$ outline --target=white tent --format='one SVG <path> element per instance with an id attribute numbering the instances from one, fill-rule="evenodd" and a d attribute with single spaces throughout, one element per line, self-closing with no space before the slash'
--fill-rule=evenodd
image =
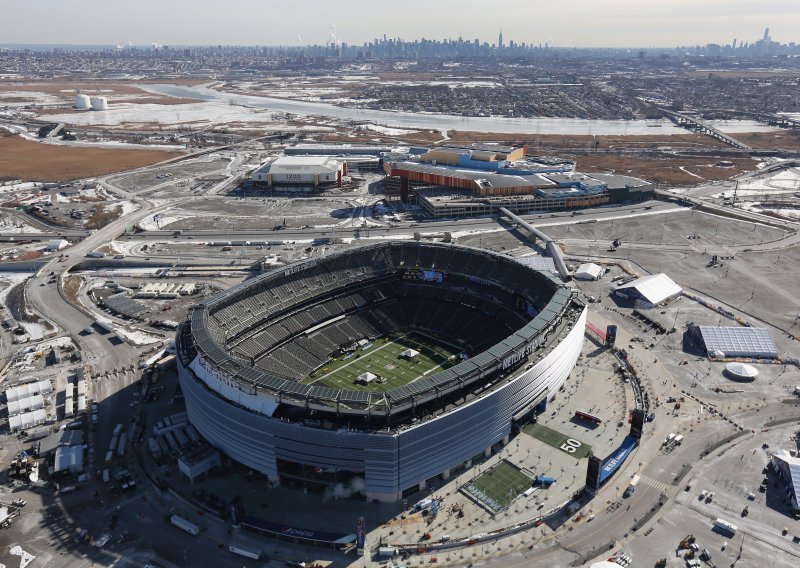
<path id="1" fill-rule="evenodd" d="M 46 394 L 52 392 L 52 383 L 48 380 L 41 380 L 39 381 L 25 384 L 12 387 L 6 390 L 6 398 L 8 402 L 16 401 L 25 398 L 38 394 Z"/>
<path id="2" fill-rule="evenodd" d="M 47 251 L 57 251 L 65 249 L 69 246 L 69 242 L 64 239 L 52 239 L 48 241 L 46 248 Z"/>
<path id="3" fill-rule="evenodd" d="M 400 357 L 402 357 L 408 359 L 412 359 L 419 355 L 419 351 L 415 350 L 411 348 L 409 348 L 400 353 Z"/>
<path id="4" fill-rule="evenodd" d="M 573 275 L 575 279 L 584 280 L 598 280 L 603 273 L 604 269 L 600 266 L 594 263 L 585 263 L 580 265 Z"/>
<path id="5" fill-rule="evenodd" d="M 14 432 L 23 429 L 42 423 L 46 420 L 46 413 L 44 409 L 39 409 L 19 415 L 9 417 L 9 426 L 11 431 Z"/>
<path id="6" fill-rule="evenodd" d="M 754 380 L 758 375 L 757 369 L 750 365 L 738 362 L 732 362 L 727 364 L 725 368 L 726 372 L 733 376 L 735 378 L 745 380 Z"/>
<path id="7" fill-rule="evenodd" d="M 377 376 L 369 372 L 365 372 L 358 376 L 356 382 L 361 384 L 366 385 L 373 381 L 377 379 Z"/>
<path id="8" fill-rule="evenodd" d="M 665 274 L 660 273 L 639 278 L 633 281 L 618 287 L 614 290 L 615 295 L 632 301 L 641 300 L 654 306 L 659 304 L 679 295 L 683 290 Z"/>
<path id="9" fill-rule="evenodd" d="M 44 408 L 44 400 L 42 395 L 33 395 L 35 396 L 28 397 L 14 401 L 10 401 L 7 407 L 9 416 L 12 416 L 33 410 L 36 410 Z"/>

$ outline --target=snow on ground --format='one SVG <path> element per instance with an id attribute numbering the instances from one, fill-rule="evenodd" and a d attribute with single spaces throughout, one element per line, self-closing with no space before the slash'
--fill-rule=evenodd
<path id="1" fill-rule="evenodd" d="M 788 218 L 800 220 L 800 200 L 798 200 L 798 208 L 790 208 L 770 207 L 764 206 L 759 202 L 752 202 L 748 201 L 744 202 L 737 202 L 736 206 L 744 210 L 755 212 L 767 212 L 776 214 Z"/>
<path id="2" fill-rule="evenodd" d="M 137 345 L 145 345 L 155 343 L 161 341 L 162 337 L 147 333 L 137 329 L 130 329 L 115 325 L 115 330 L 117 334 Z"/>
<path id="3" fill-rule="evenodd" d="M 0 193 L 9 192 L 27 191 L 35 189 L 39 185 L 35 182 L 22 182 L 20 183 L 15 183 L 0 185 Z"/>
<path id="4" fill-rule="evenodd" d="M 800 171 L 796 168 L 788 168 L 767 176 L 759 175 L 739 179 L 737 188 L 728 190 L 712 195 L 715 198 L 732 198 L 735 190 L 737 197 L 762 196 L 765 194 L 792 194 L 800 190 Z"/>
<path id="5" fill-rule="evenodd" d="M 6 298 L 12 287 L 17 284 L 24 281 L 31 276 L 31 274 L 22 272 L 0 272 L 0 303 L 5 304 Z"/>
<path id="6" fill-rule="evenodd" d="M 120 216 L 123 217 L 139 209 L 138 205 L 130 201 L 125 200 L 120 202 L 112 203 L 110 205 L 111 208 L 121 208 L 121 212 Z"/>
<path id="7" fill-rule="evenodd" d="M 18 322 L 25 330 L 27 335 L 31 341 L 37 341 L 43 339 L 45 335 L 45 331 L 41 323 L 37 322 Z"/>
<path id="8" fill-rule="evenodd" d="M 113 104 L 107 111 L 48 115 L 48 121 L 80 125 L 105 125 L 112 126 L 128 123 L 189 124 L 195 126 L 204 126 L 232 122 L 271 121 L 273 112 L 230 104 L 218 101 L 203 101 L 203 102 L 174 105 L 124 103 Z"/>
<path id="9" fill-rule="evenodd" d="M 143 231 L 157 231 L 170 224 L 188 217 L 189 216 L 173 215 L 163 215 L 157 214 L 152 216 L 148 216 L 138 222 L 137 224 Z"/>
<path id="10" fill-rule="evenodd" d="M 391 136 L 397 136 L 401 135 L 414 134 L 419 131 L 413 130 L 403 129 L 397 128 L 393 128 L 371 124 L 364 124 L 358 126 L 357 130 L 367 130 L 372 131 Z"/>
<path id="11" fill-rule="evenodd" d="M 38 228 L 24 223 L 15 218 L 10 215 L 7 215 L 0 212 L 0 233 L 41 233 L 42 231 Z"/>

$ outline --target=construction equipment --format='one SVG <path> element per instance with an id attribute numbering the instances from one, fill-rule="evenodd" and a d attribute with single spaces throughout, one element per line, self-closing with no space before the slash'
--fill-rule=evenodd
<path id="1" fill-rule="evenodd" d="M 616 238 L 614 238 L 610 247 L 608 250 L 609 252 L 613 252 L 617 250 L 621 245 L 623 240 L 627 235 L 624 236 Z"/>

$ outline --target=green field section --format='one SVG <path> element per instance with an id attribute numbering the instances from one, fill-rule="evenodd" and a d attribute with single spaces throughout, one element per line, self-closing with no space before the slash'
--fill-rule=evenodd
<path id="1" fill-rule="evenodd" d="M 307 378 L 304 382 L 325 385 L 333 388 L 382 392 L 407 384 L 423 376 L 428 376 L 453 365 L 458 362 L 450 358 L 459 351 L 455 346 L 449 347 L 434 339 L 415 331 L 400 331 L 384 339 L 373 340 L 369 345 L 331 361 Z M 366 372 L 376 375 L 378 379 L 366 385 L 356 384 L 357 377 Z M 409 348 L 419 351 L 419 355 L 410 360 L 400 357 L 400 353 Z"/>
<path id="2" fill-rule="evenodd" d="M 496 466 L 484 473 L 468 484 L 464 489 L 474 497 L 481 501 L 494 511 L 502 511 L 517 497 L 532 486 L 533 480 L 507 461 L 503 460 Z"/>
<path id="3" fill-rule="evenodd" d="M 591 446 L 553 429 L 537 423 L 525 425 L 522 429 L 524 433 L 545 443 L 561 450 L 579 459 L 585 458 L 592 455 Z"/>

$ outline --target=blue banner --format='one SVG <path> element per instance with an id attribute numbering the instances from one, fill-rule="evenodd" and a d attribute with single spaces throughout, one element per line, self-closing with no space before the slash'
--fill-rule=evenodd
<path id="1" fill-rule="evenodd" d="M 622 443 L 620 447 L 607 458 L 603 463 L 600 473 L 600 483 L 602 484 L 609 476 L 613 474 L 616 470 L 626 459 L 630 453 L 636 446 L 638 442 L 638 439 L 632 436 L 627 436 Z"/>

